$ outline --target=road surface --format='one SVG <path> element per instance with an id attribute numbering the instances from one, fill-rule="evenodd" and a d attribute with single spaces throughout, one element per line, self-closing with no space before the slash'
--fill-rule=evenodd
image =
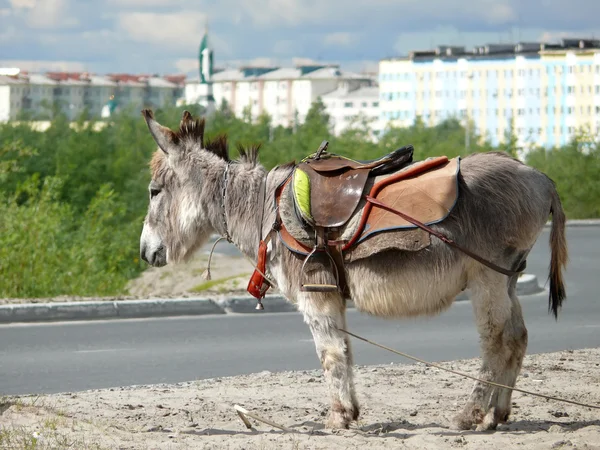
<path id="1" fill-rule="evenodd" d="M 298 313 L 266 313 L 258 315 L 210 316 L 39 324 L 17 324 L 0 326 L 0 394 L 55 393 L 138 384 L 169 383 L 263 371 L 318 369 L 319 365 L 309 331 Z M 571 259 L 566 278 L 568 298 L 557 322 L 547 313 L 547 293 L 521 297 L 529 333 L 528 353 L 535 353 L 600 346 L 600 278 L 598 268 L 600 260 L 600 228 L 568 228 L 568 237 Z M 469 302 L 458 302 L 448 311 L 437 317 L 412 320 L 393 321 L 369 317 L 353 311 L 349 312 L 349 330 L 372 340 L 422 358 L 439 361 L 479 356 L 478 339 Z M 406 363 L 410 361 L 359 341 L 352 340 L 356 364 Z M 544 231 L 530 257 L 527 272 L 537 275 L 541 283 L 546 282 L 549 259 L 548 231 Z"/>

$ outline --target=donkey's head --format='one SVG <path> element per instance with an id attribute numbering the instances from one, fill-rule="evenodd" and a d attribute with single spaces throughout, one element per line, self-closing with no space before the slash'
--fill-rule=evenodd
<path id="1" fill-rule="evenodd" d="M 226 138 L 223 136 L 210 143 L 204 143 L 204 131 L 205 123 L 203 119 L 194 119 L 189 112 L 184 111 L 178 131 L 173 131 L 159 124 L 154 118 L 151 110 L 143 110 L 142 112 L 152 136 L 159 148 L 154 154 L 151 163 L 152 178 L 149 187 L 149 205 L 140 240 L 140 257 L 152 266 L 163 266 L 170 262 L 179 262 L 192 255 L 194 251 L 206 242 L 211 233 L 215 231 L 215 218 L 219 217 L 221 193 L 219 189 L 224 170 L 229 160 Z"/>

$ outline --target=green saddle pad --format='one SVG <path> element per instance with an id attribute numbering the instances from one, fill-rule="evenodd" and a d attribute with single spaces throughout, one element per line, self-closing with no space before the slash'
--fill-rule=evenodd
<path id="1" fill-rule="evenodd" d="M 314 220 L 311 213 L 311 188 L 310 179 L 307 173 L 299 168 L 295 168 L 292 178 L 292 192 L 296 208 L 301 217 L 310 224 L 314 224 Z"/>

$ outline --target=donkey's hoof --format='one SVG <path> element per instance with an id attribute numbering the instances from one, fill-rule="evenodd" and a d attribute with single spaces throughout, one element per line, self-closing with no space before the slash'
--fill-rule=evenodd
<path id="1" fill-rule="evenodd" d="M 477 427 L 476 431 L 491 431 L 496 430 L 499 423 L 507 423 L 510 412 L 503 409 L 493 407 L 490 408 L 480 424 Z"/>
<path id="2" fill-rule="evenodd" d="M 480 408 L 476 406 L 471 404 L 466 406 L 461 412 L 454 417 L 452 421 L 451 428 L 455 430 L 471 430 L 473 426 L 482 423 L 484 418 L 484 412 Z"/>
<path id="3" fill-rule="evenodd" d="M 498 422 L 495 418 L 493 407 L 486 415 L 481 423 L 476 427 L 476 431 L 480 432 L 487 431 L 493 431 L 497 429 Z"/>
<path id="4" fill-rule="evenodd" d="M 452 420 L 450 425 L 450 429 L 458 431 L 470 430 L 474 424 L 472 418 L 466 418 L 461 414 L 457 414 Z"/>
<path id="5" fill-rule="evenodd" d="M 357 419 L 359 414 L 358 408 L 351 407 L 351 408 L 336 407 L 332 409 L 329 413 L 326 424 L 326 427 L 330 429 L 348 429 L 349 425 L 352 421 Z"/>

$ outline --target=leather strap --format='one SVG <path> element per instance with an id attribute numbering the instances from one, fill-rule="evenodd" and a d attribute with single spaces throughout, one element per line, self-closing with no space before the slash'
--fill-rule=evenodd
<path id="1" fill-rule="evenodd" d="M 526 261 L 522 262 L 516 271 L 505 269 L 477 255 L 457 244 L 452 240 L 417 220 L 395 209 L 388 206 L 372 197 L 367 195 L 366 200 L 374 205 L 399 216 L 441 240 L 448 245 L 459 250 L 484 265 L 498 272 L 508 276 L 514 276 L 520 274 L 526 268 Z"/>

